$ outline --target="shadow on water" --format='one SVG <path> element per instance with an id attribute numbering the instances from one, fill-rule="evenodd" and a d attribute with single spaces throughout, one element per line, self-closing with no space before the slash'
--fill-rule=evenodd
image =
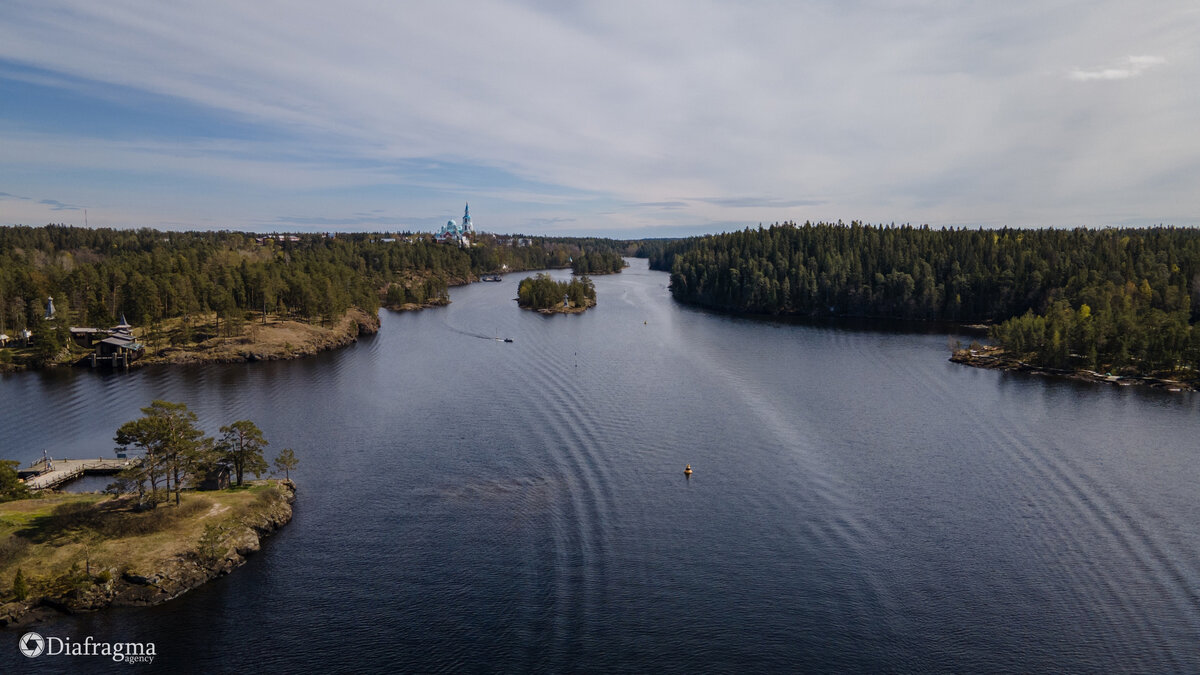
<path id="1" fill-rule="evenodd" d="M 942 335 L 963 336 L 973 339 L 981 339 L 987 337 L 987 327 L 979 324 L 966 324 L 961 322 L 912 320 L 887 318 L 847 317 L 814 317 L 779 315 L 762 315 L 721 311 L 689 305 L 679 304 L 686 311 L 711 316 L 765 325 L 808 327 L 824 329 L 870 333 L 925 335 Z"/>

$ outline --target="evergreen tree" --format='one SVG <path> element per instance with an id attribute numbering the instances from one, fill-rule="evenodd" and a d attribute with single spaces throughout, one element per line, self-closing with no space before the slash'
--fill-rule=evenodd
<path id="1" fill-rule="evenodd" d="M 115 440 L 121 453 L 132 448 L 141 449 L 142 457 L 139 463 L 123 473 L 138 486 L 139 496 L 145 497 L 145 485 L 149 485 L 150 505 L 156 504 L 159 480 L 163 482 L 168 493 L 174 488 L 176 504 L 180 504 L 180 493 L 185 481 L 198 473 L 204 464 L 212 443 L 196 426 L 197 416 L 183 403 L 173 403 L 156 399 L 147 407 L 141 409 L 143 417 L 123 424 L 117 431 Z"/>
<path id="2" fill-rule="evenodd" d="M 240 420 L 219 429 L 223 435 L 217 445 L 217 450 L 224 463 L 232 469 L 236 477 L 236 485 L 242 486 L 244 473 L 249 472 L 258 477 L 268 468 L 263 455 L 263 449 L 268 443 L 259 428 L 249 420 Z"/>
<path id="3" fill-rule="evenodd" d="M 298 460 L 295 455 L 293 450 L 289 448 L 284 448 L 278 455 L 274 461 L 274 465 L 277 471 L 285 471 L 285 479 L 290 479 L 290 470 L 295 468 L 298 464 Z"/>
<path id="4" fill-rule="evenodd" d="M 15 574 L 12 589 L 12 593 L 16 600 L 23 601 L 28 598 L 29 590 L 29 585 L 22 571 L 19 567 Z"/>
<path id="5" fill-rule="evenodd" d="M 27 498 L 32 495 L 24 482 L 19 479 L 18 474 L 19 463 L 11 460 L 0 460 L 0 502 Z"/>

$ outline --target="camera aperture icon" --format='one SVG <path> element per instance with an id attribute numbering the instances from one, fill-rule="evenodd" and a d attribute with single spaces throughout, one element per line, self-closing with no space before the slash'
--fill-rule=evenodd
<path id="1" fill-rule="evenodd" d="M 30 632 L 21 636 L 19 640 L 19 648 L 22 654 L 30 658 L 35 658 L 44 653 L 46 646 L 45 639 L 39 634 L 35 632 Z"/>

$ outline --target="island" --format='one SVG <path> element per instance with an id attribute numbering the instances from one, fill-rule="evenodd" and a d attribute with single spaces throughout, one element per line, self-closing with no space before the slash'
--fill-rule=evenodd
<path id="1" fill-rule="evenodd" d="M 566 313 L 581 313 L 596 305 L 596 295 L 594 286 L 590 279 L 585 276 L 567 281 L 556 281 L 548 275 L 540 273 L 535 276 L 523 279 L 518 286 L 518 306 L 545 314 Z"/>

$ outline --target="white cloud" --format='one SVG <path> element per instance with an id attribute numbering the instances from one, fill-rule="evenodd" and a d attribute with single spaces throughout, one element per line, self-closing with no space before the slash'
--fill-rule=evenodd
<path id="1" fill-rule="evenodd" d="M 1119 80 L 1137 77 L 1153 67 L 1166 64 L 1166 59 L 1158 56 L 1129 56 L 1118 66 L 1092 70 L 1073 69 L 1069 74 L 1070 79 L 1081 81 L 1110 80 Z"/>

